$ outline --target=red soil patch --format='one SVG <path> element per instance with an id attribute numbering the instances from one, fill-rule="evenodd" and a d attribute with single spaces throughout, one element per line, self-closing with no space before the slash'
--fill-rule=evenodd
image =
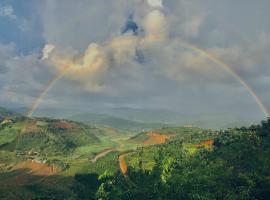
<path id="1" fill-rule="evenodd" d="M 146 140 L 142 143 L 146 145 L 153 144 L 161 144 L 165 142 L 171 137 L 175 135 L 162 135 L 158 133 L 153 132 L 150 132 L 146 134 L 148 135 L 149 139 Z M 128 170 L 127 163 L 126 165 L 125 156 L 128 154 L 123 154 L 119 156 L 119 164 L 121 171 L 125 176 Z"/>
<path id="2" fill-rule="evenodd" d="M 111 152 L 115 151 L 115 148 L 108 148 L 110 149 L 106 149 L 97 154 L 92 160 L 92 162 L 95 162 L 99 159 L 105 156 Z"/>
<path id="3" fill-rule="evenodd" d="M 40 163 L 33 161 L 29 160 L 20 163 L 13 168 L 13 170 L 25 169 L 30 170 L 29 173 L 33 175 L 48 176 L 57 173 L 57 168 L 52 165 L 52 166 L 47 165 L 42 163 Z"/>
<path id="4" fill-rule="evenodd" d="M 206 140 L 204 141 L 203 141 L 195 146 L 197 147 L 204 146 L 205 147 L 209 147 L 213 145 L 214 144 L 214 140 Z"/>
<path id="5" fill-rule="evenodd" d="M 47 177 L 55 174 L 59 172 L 59 171 L 55 166 L 51 166 L 41 163 L 40 163 L 33 161 L 29 160 L 20 163 L 13 167 L 10 173 L 10 176 L 5 178 L 5 180 L 3 180 L 4 185 L 25 185 L 35 183 L 43 180 Z"/>
<path id="6" fill-rule="evenodd" d="M 127 173 L 127 165 L 125 159 L 125 153 L 124 155 L 120 155 L 119 158 L 119 164 L 121 171 L 124 175 Z"/>
<path id="7" fill-rule="evenodd" d="M 147 134 L 149 137 L 150 138 L 146 140 L 142 143 L 147 144 L 161 144 L 165 142 L 166 140 L 170 138 L 170 136 L 168 135 L 162 135 L 157 133 L 151 132 Z"/>

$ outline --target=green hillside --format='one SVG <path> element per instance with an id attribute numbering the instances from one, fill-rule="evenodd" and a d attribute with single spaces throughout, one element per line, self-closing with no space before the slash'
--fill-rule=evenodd
<path id="1" fill-rule="evenodd" d="M 55 120 L 44 118 L 26 119 L 28 118 L 20 118 L 3 127 L 0 132 L 0 149 L 12 151 L 13 150 L 26 152 L 27 151 L 32 151 L 47 155 L 54 154 L 65 154 L 72 151 L 77 148 L 81 146 L 92 144 L 96 144 L 100 143 L 100 139 L 98 137 L 100 130 L 78 123 L 66 120 Z"/>
<path id="2" fill-rule="evenodd" d="M 270 191 L 270 157 L 270 119 L 267 121 L 263 121 L 260 126 L 255 126 L 231 129 L 225 131 L 213 132 L 208 135 L 212 138 L 211 142 L 202 141 L 197 143 L 191 141 L 179 140 L 170 141 L 164 144 L 140 148 L 133 152 L 126 155 L 125 159 L 128 165 L 128 171 L 125 177 L 120 174 L 106 177 L 106 179 L 101 179 L 97 193 L 98 198 L 105 199 L 177 199 L 204 199 L 208 200 L 213 199 L 230 199 L 234 200 L 243 199 L 269 199 Z"/>
<path id="3" fill-rule="evenodd" d="M 248 127 L 226 129 L 221 131 L 207 130 L 190 126 L 182 127 L 164 127 L 140 132 L 136 135 L 120 134 L 114 128 L 91 126 L 68 120 L 58 119 L 17 117 L 0 125 L 0 199 L 120 199 L 162 199 L 210 200 L 215 199 L 228 200 L 249 199 L 267 200 L 270 194 L 270 119 L 259 124 Z"/>
<path id="4" fill-rule="evenodd" d="M 163 109 L 145 109 L 139 108 L 119 107 L 114 108 L 98 108 L 87 111 L 80 111 L 75 109 L 69 108 L 62 109 L 58 108 L 51 109 L 47 108 L 41 108 L 35 111 L 34 116 L 39 117 L 62 118 L 69 119 L 86 123 L 95 124 L 106 126 L 110 126 L 114 128 L 127 130 L 128 129 L 132 129 L 137 131 L 142 129 L 146 129 L 160 127 L 165 124 L 175 126 L 183 126 L 189 124 L 199 127 L 203 128 L 220 129 L 224 129 L 232 127 L 247 126 L 251 125 L 253 123 L 258 123 L 259 119 L 255 117 L 251 116 L 243 116 L 232 113 L 228 113 L 224 112 L 220 113 L 203 113 L 191 114 L 181 113 L 174 111 Z M 25 113 L 25 109 L 16 109 L 22 113 Z"/>
<path id="5" fill-rule="evenodd" d="M 0 121 L 1 121 L 6 118 L 14 118 L 19 117 L 22 115 L 14 111 L 0 107 Z"/>
<path id="6" fill-rule="evenodd" d="M 209 136 L 214 132 L 211 130 L 205 130 L 200 128 L 192 127 L 161 127 L 163 128 L 153 129 L 152 130 L 147 132 L 148 131 L 141 132 L 138 134 L 130 138 L 130 141 L 138 142 L 138 143 L 146 141 L 149 137 L 148 134 L 151 133 L 155 133 L 161 135 L 165 135 L 170 136 L 170 140 L 182 140 L 186 142 L 196 142 L 205 139 L 209 138 Z"/>

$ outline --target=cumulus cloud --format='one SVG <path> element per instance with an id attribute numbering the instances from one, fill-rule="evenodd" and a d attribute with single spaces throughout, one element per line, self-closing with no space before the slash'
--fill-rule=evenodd
<path id="1" fill-rule="evenodd" d="M 161 39 L 165 37 L 166 37 L 167 31 L 168 33 L 166 19 L 164 13 L 163 13 L 159 10 L 154 10 L 147 14 L 147 15 L 144 20 L 144 26 L 146 34 L 149 40 L 150 39 Z"/>
<path id="2" fill-rule="evenodd" d="M 0 17 L 6 17 L 12 19 L 17 19 L 17 16 L 15 15 L 13 7 L 11 5 L 7 5 L 1 6 L 0 4 Z"/>
<path id="3" fill-rule="evenodd" d="M 112 35 L 103 41 L 90 43 L 87 48 L 80 53 L 76 50 L 72 53 L 67 54 L 61 45 L 54 50 L 51 57 L 52 64 L 55 66 L 59 73 L 63 73 L 68 66 L 66 74 L 68 78 L 81 84 L 87 91 L 96 92 L 115 93 L 119 90 L 117 79 L 121 77 L 121 81 L 132 82 L 132 79 L 136 83 L 138 79 L 141 79 L 148 70 L 155 73 L 152 74 L 173 80 L 190 82 L 193 79 L 204 81 L 209 84 L 213 81 L 226 82 L 231 82 L 231 78 L 223 71 L 223 69 L 203 54 L 197 52 L 183 44 L 181 36 L 172 35 L 174 30 L 172 26 L 174 23 L 171 16 L 162 9 L 156 9 L 157 5 L 163 5 L 160 1 L 147 2 L 147 4 L 142 4 L 145 6 L 149 5 L 151 9 L 147 9 L 139 16 L 135 15 L 131 22 L 135 23 L 134 18 L 139 22 L 135 25 L 141 27 L 143 31 L 138 34 L 133 34 L 134 32 L 123 31 Z M 190 19 L 185 21 L 182 27 L 184 34 L 196 35 L 199 34 L 199 28 L 203 21 L 203 17 L 198 17 L 197 13 Z M 210 51 L 226 61 L 226 55 L 221 53 L 223 49 L 206 48 L 206 51 Z M 237 57 L 244 57 L 238 54 L 230 48 L 230 58 Z M 44 48 L 46 58 L 47 54 L 52 47 Z M 128 22 L 132 19 L 130 17 L 126 17 Z M 135 87 L 140 88 L 139 83 Z M 249 64 L 247 60 L 245 64 Z"/>
<path id="4" fill-rule="evenodd" d="M 129 78 L 141 70 L 142 59 L 144 50 L 149 47 L 157 41 L 161 42 L 167 38 L 167 32 L 166 27 L 167 27 L 165 14 L 159 10 L 153 9 L 146 13 L 141 18 L 143 32 L 139 34 L 133 34 L 134 32 L 128 32 L 126 31 L 111 37 L 111 38 L 99 43 L 91 42 L 81 55 L 77 54 L 66 56 L 61 46 L 54 51 L 51 58 L 52 64 L 58 69 L 59 73 L 63 73 L 66 68 L 68 68 L 67 76 L 72 80 L 82 83 L 85 89 L 95 92 L 107 91 L 105 92 L 111 91 L 112 82 L 114 81 L 115 74 L 124 74 Z M 46 46 L 43 50 L 43 58 L 48 58 L 48 53 L 52 46 Z M 135 76 L 141 76 L 140 72 Z"/>
<path id="5" fill-rule="evenodd" d="M 41 59 L 44 59 L 42 60 L 47 59 L 48 59 L 50 54 L 52 54 L 50 53 L 54 50 L 55 46 L 51 44 L 46 44 L 43 49 L 42 51 L 42 55 L 43 54 Z"/>
<path id="6" fill-rule="evenodd" d="M 16 45 L 0 45 L 0 69 L 5 69 L 0 71 L 0 101 L 2 105 L 9 105 L 26 106 L 30 105 L 51 78 L 53 74 L 52 73 L 50 67 L 45 64 L 40 58 L 40 53 L 33 53 L 29 55 L 16 55 Z"/>
<path id="7" fill-rule="evenodd" d="M 57 49 L 52 53 L 51 60 L 53 65 L 58 69 L 59 73 L 63 73 L 63 71 L 67 69 L 66 75 L 72 80 L 82 83 L 83 86 L 86 90 L 91 91 L 98 92 L 106 90 L 111 84 L 109 81 L 115 73 L 119 73 L 124 72 L 129 73 L 130 69 L 136 64 L 135 60 L 136 52 L 136 46 L 138 41 L 136 37 L 131 34 L 127 34 L 116 37 L 102 44 L 90 43 L 86 50 L 80 55 L 66 56 L 61 49 Z"/>
<path id="8" fill-rule="evenodd" d="M 134 87 L 140 88 L 137 80 L 144 76 L 143 73 L 147 73 L 148 70 L 159 76 L 174 80 L 188 80 L 193 76 L 204 77 L 208 76 L 215 80 L 221 76 L 209 76 L 210 69 L 214 73 L 218 74 L 221 71 L 213 68 L 213 64 L 204 56 L 199 53 L 194 53 L 193 49 L 187 49 L 181 43 L 181 37 L 171 37 L 170 16 L 167 15 L 163 9 L 155 9 L 159 1 L 152 1 L 151 4 L 147 2 L 152 7 L 144 11 L 141 16 L 133 16 L 140 22 L 135 26 L 140 26 L 143 31 L 138 34 L 133 34 L 133 31 L 130 32 L 126 31 L 113 35 L 103 42 L 91 42 L 83 53 L 75 53 L 67 56 L 61 46 L 54 51 L 51 60 L 53 65 L 58 69 L 59 73 L 63 73 L 68 65 L 67 76 L 72 80 L 81 83 L 87 91 L 111 93 L 118 92 L 117 78 L 122 77 L 127 77 L 122 79 L 127 82 L 132 82 L 132 80 L 138 84 Z M 129 16 L 127 21 L 131 20 Z M 191 25 L 190 29 L 194 31 Z M 195 25 L 199 24 L 194 22 Z"/>
<path id="9" fill-rule="evenodd" d="M 148 2 L 149 6 L 156 7 L 161 7 L 162 9 L 163 5 L 162 0 L 147 0 L 147 4 Z"/>
<path id="10" fill-rule="evenodd" d="M 236 98 L 235 102 L 245 101 L 247 105 L 255 105 L 243 87 L 219 66 L 201 53 L 190 48 L 181 42 L 195 44 L 217 56 L 232 67 L 237 73 L 255 88 L 265 88 L 269 81 L 269 31 L 265 31 L 258 36 L 254 36 L 246 43 L 231 37 L 225 29 L 220 29 L 224 25 L 215 21 L 216 17 L 207 8 L 211 5 L 204 6 L 200 1 L 180 0 L 120 0 L 110 1 L 104 0 L 78 1 L 68 0 L 64 3 L 59 1 L 44 1 L 41 11 L 44 41 L 48 44 L 41 48 L 42 54 L 34 52 L 32 56 L 17 56 L 12 53 L 0 67 L 0 75 L 9 71 L 10 81 L 5 79 L 6 82 L 3 87 L 7 94 L 12 95 L 24 95 L 28 94 L 28 102 L 52 79 L 60 73 L 65 74 L 61 80 L 57 83 L 55 97 L 52 90 L 52 99 L 58 99 L 57 94 L 62 94 L 63 98 L 75 94 L 78 102 L 88 102 L 94 98 L 97 103 L 106 101 L 120 104 L 131 103 L 144 105 L 153 103 L 172 106 L 181 109 L 179 105 L 188 105 L 192 102 L 197 105 L 196 109 L 204 108 L 212 110 L 207 106 L 211 100 L 211 106 L 215 104 L 217 109 L 222 106 L 218 102 L 224 102 L 224 107 L 229 105 L 234 108 L 231 99 Z M 19 76 L 11 74 L 22 73 L 28 79 L 21 82 Z M 258 90 L 261 96 L 269 97 L 262 91 Z M 66 98 L 65 102 L 73 100 Z M 6 100 L 10 97 L 6 96 Z"/>
<path id="11" fill-rule="evenodd" d="M 198 1 L 182 0 L 176 1 L 172 0 L 168 0 L 164 2 L 166 10 L 167 9 L 170 14 L 169 16 L 169 20 L 171 31 L 173 35 L 181 36 L 183 38 L 188 40 L 191 39 L 197 38 L 200 36 L 200 32 L 204 25 L 205 25 L 207 16 L 208 16 L 208 12 L 203 6 L 202 7 Z"/>

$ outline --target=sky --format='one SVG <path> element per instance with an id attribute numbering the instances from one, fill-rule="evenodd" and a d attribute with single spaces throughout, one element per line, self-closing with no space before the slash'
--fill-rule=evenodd
<path id="1" fill-rule="evenodd" d="M 166 109 L 186 114 L 219 113 L 230 113 L 243 116 L 254 116 L 254 118 L 263 118 L 264 114 L 259 107 L 253 95 L 227 70 L 204 53 L 197 50 L 198 48 L 220 60 L 236 73 L 254 92 L 267 109 L 270 109 L 270 95 L 269 91 L 270 81 L 270 20 L 270 0 L 203 0 L 76 0 L 30 0 L 26 1 L 6 0 L 0 0 L 0 107 L 32 107 L 47 86 L 48 91 L 42 95 L 42 100 L 37 104 L 37 109 L 46 108 L 70 108 L 84 111 L 99 108 L 125 107 L 149 109 Z"/>

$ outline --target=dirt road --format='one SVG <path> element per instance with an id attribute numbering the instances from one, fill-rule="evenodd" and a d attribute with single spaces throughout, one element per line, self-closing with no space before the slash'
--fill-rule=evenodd
<path id="1" fill-rule="evenodd" d="M 119 166 L 121 170 L 121 172 L 125 175 L 127 172 L 127 165 L 125 160 L 125 156 L 128 154 L 123 154 L 119 156 Z"/>
<path id="2" fill-rule="evenodd" d="M 101 152 L 96 155 L 92 160 L 92 162 L 95 162 L 99 159 L 105 156 L 109 153 L 117 150 L 114 148 L 110 148 L 112 149 L 108 149 Z"/>

